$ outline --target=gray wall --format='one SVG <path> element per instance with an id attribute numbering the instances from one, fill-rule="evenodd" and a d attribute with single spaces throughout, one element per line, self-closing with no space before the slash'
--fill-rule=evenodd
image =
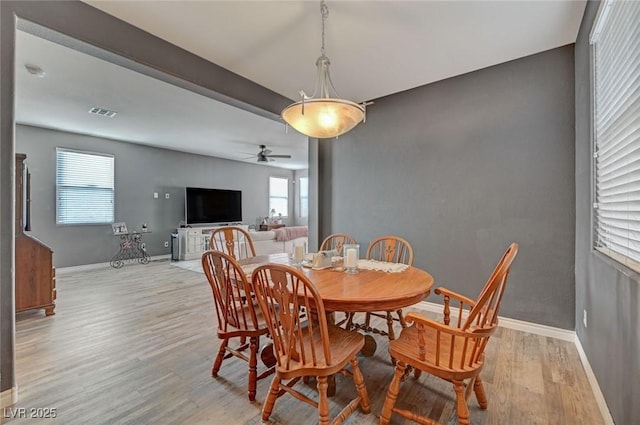
<path id="1" fill-rule="evenodd" d="M 502 316 L 568 329 L 574 329 L 574 84 L 573 49 L 570 45 L 380 99 L 369 108 L 366 123 L 338 139 L 320 141 L 320 153 L 326 160 L 320 166 L 323 204 L 319 219 L 322 236 L 332 232 L 351 232 L 364 248 L 375 237 L 387 234 L 399 235 L 411 241 L 416 254 L 415 264 L 431 272 L 437 283 L 475 298 L 509 243 L 515 241 L 521 245 L 501 309 Z M 428 300 L 441 302 L 434 295 Z"/>
<path id="2" fill-rule="evenodd" d="M 268 215 L 268 176 L 286 177 L 292 182 L 293 172 L 288 170 L 179 152 L 70 133 L 20 125 L 16 129 L 16 151 L 27 154 L 27 163 L 31 176 L 31 226 L 33 234 L 53 249 L 55 267 L 63 267 L 108 262 L 118 249 L 119 239 L 112 235 L 111 225 L 56 225 L 55 152 L 58 147 L 113 154 L 115 158 L 115 221 L 126 223 L 129 230 L 140 230 L 142 223 L 147 223 L 151 232 L 144 237 L 150 255 L 170 254 L 169 248 L 164 248 L 163 243 L 170 240 L 170 236 L 184 219 L 184 194 L 185 186 L 241 190 L 243 205 L 243 223 L 255 225 L 258 218 Z M 293 202 L 290 202 L 289 216 L 293 216 Z M 159 198 L 153 199 L 153 192 L 159 192 Z M 166 192 L 171 196 L 165 200 Z"/>
<path id="3" fill-rule="evenodd" d="M 575 265 L 576 287 L 576 331 L 603 393 L 615 423 L 620 425 L 640 423 L 640 307 L 640 275 L 592 249 L 591 207 L 592 169 L 591 111 L 590 48 L 588 40 L 599 2 L 588 2 L 575 49 L 576 115 L 575 119 L 576 131 L 575 149 L 576 153 L 576 244 Z M 583 310 L 587 311 L 588 327 L 584 327 L 582 320 Z"/>

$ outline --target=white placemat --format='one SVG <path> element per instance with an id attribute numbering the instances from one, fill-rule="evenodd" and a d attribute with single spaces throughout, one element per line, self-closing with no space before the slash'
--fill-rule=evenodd
<path id="1" fill-rule="evenodd" d="M 254 270 L 260 266 L 267 264 L 265 261 L 261 263 L 254 263 L 243 265 L 241 267 L 246 276 L 250 279 L 252 274 Z M 276 264 L 289 264 L 289 259 L 287 255 L 283 255 L 281 256 L 275 256 L 271 257 L 271 263 Z"/>
<path id="2" fill-rule="evenodd" d="M 357 268 L 362 269 L 387 272 L 392 273 L 397 273 L 402 272 L 408 269 L 409 267 L 408 265 L 399 263 L 394 263 L 372 260 L 360 259 L 357 264 Z"/>
<path id="3" fill-rule="evenodd" d="M 241 266 L 243 271 L 248 278 L 251 278 L 251 276 L 254 270 L 260 266 L 264 265 L 266 263 L 255 263 L 253 264 L 249 264 Z"/>

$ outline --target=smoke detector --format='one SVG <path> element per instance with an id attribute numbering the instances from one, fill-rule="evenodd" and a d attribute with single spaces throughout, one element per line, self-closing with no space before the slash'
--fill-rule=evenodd
<path id="1" fill-rule="evenodd" d="M 40 78 L 45 76 L 47 74 L 46 73 L 43 69 L 36 65 L 26 64 L 25 67 L 26 69 L 30 74 Z"/>

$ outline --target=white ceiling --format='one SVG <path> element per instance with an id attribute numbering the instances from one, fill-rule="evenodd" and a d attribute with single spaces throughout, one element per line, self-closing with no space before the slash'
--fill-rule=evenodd
<path id="1" fill-rule="evenodd" d="M 187 152 L 255 163 L 260 144 L 265 144 L 276 154 L 289 154 L 293 157 L 260 164 L 293 169 L 307 169 L 308 155 L 307 138 L 292 130 L 286 133 L 284 124 L 225 104 L 97 58 L 62 46 L 18 30 L 16 38 L 16 121 L 20 123 Z M 117 111 L 116 117 L 108 118 L 87 113 L 92 106 Z M 45 77 L 37 77 L 26 71 L 25 64 L 35 64 L 46 72 Z"/>
<path id="2" fill-rule="evenodd" d="M 586 1 L 488 1 L 328 1 L 329 15 L 326 25 L 326 52 L 331 61 L 332 79 L 340 95 L 354 101 L 369 100 L 575 42 Z M 40 65 L 48 75 L 36 81 L 22 69 L 18 69 L 18 120 L 40 120 L 42 126 L 77 126 L 91 118 L 84 128 L 97 128 L 102 136 L 234 159 L 240 158 L 238 152 L 257 152 L 257 144 L 266 144 L 276 153 L 291 153 L 295 158 L 271 163 L 289 168 L 306 168 L 306 139 L 293 131 L 284 134 L 283 125 L 98 60 L 63 48 L 42 45 L 42 40 L 22 33 L 18 38 L 18 67 L 27 62 Z M 321 49 L 319 1 L 91 1 L 87 3 L 296 101 L 300 89 L 313 93 L 315 78 L 315 61 Z M 85 110 L 92 106 L 116 109 L 120 114 L 113 119 L 65 114 L 81 103 Z M 61 110 L 56 116 L 44 110 Z"/>

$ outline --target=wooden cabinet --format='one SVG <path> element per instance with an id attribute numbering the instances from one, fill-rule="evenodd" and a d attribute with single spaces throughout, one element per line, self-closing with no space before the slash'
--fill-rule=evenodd
<path id="1" fill-rule="evenodd" d="M 205 249 L 204 245 L 209 232 L 205 232 L 201 229 L 179 229 L 178 232 L 180 239 L 180 252 L 179 259 L 184 260 L 198 258 L 201 256 Z"/>
<path id="2" fill-rule="evenodd" d="M 49 247 L 32 236 L 29 232 L 25 232 L 25 225 L 28 221 L 28 213 L 30 200 L 28 195 L 29 175 L 26 171 L 24 162 L 26 154 L 16 154 L 16 183 L 15 264 L 15 304 L 16 312 L 34 309 L 44 309 L 47 316 L 54 314 L 56 294 L 55 283 L 55 271 L 52 260 L 53 252 Z"/>

